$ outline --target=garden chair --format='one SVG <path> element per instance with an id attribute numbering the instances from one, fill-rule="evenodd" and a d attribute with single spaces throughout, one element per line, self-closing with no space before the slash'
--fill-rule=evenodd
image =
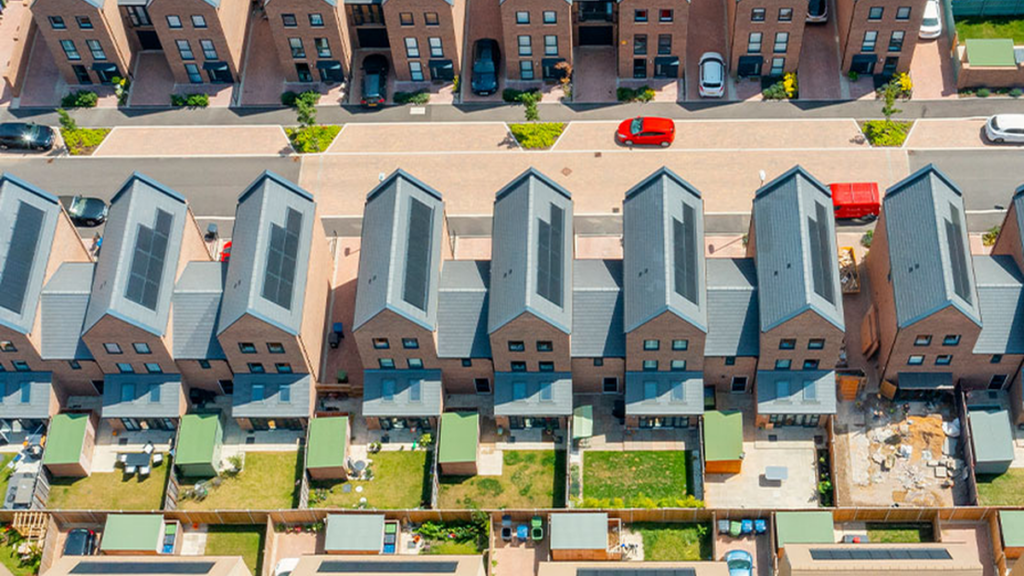
<path id="1" fill-rule="evenodd" d="M 544 536 L 543 519 L 539 516 L 534 516 L 531 521 L 531 539 L 535 541 L 543 540 Z"/>
<path id="2" fill-rule="evenodd" d="M 138 472 L 140 476 L 141 477 L 145 477 L 149 475 L 151 471 L 150 467 L 148 466 L 144 466 L 139 468 Z"/>
<path id="3" fill-rule="evenodd" d="M 742 533 L 742 522 L 734 520 L 730 522 L 730 528 L 729 532 L 732 537 L 739 537 Z"/>
<path id="4" fill-rule="evenodd" d="M 129 476 L 135 475 L 136 471 L 136 467 L 134 466 L 126 466 L 124 470 L 124 473 Z"/>
<path id="5" fill-rule="evenodd" d="M 511 541 L 513 533 L 511 515 L 503 515 L 502 520 L 501 537 L 503 541 Z"/>
<path id="6" fill-rule="evenodd" d="M 158 454 L 153 455 L 152 460 L 153 465 L 156 466 L 162 464 L 164 457 L 162 453 L 158 453 Z"/>

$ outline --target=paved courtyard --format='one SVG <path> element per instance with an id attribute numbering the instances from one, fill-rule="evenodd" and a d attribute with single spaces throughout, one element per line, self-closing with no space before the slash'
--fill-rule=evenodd
<path id="1" fill-rule="evenodd" d="M 177 155 L 202 156 L 266 154 L 274 149 L 280 154 L 289 154 L 292 150 L 282 128 L 278 126 L 220 127 L 215 129 L 180 126 L 155 128 L 131 127 L 116 127 L 93 155 L 98 156 L 173 156 Z"/>

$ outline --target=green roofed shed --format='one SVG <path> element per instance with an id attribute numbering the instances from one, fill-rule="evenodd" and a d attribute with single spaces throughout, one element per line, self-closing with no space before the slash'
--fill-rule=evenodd
<path id="1" fill-rule="evenodd" d="M 787 544 L 835 544 L 833 515 L 829 511 L 822 511 L 820 512 L 777 512 L 775 516 L 777 543 L 777 548 L 782 548 Z"/>
<path id="2" fill-rule="evenodd" d="M 968 407 L 968 421 L 970 425 L 974 450 L 975 470 L 976 474 L 1003 474 L 1008 470 L 1014 459 L 1014 441 L 1009 412 L 1005 407 L 990 406 L 976 408 Z"/>
<path id="3" fill-rule="evenodd" d="M 318 479 L 343 479 L 347 477 L 345 464 L 347 456 L 349 425 L 348 416 L 340 417 L 321 417 L 312 419 L 309 425 L 306 467 L 311 477 Z"/>
<path id="4" fill-rule="evenodd" d="M 743 417 L 741 411 L 709 411 L 704 414 L 704 451 L 707 473 L 727 473 L 732 474 L 740 472 L 743 454 Z"/>
<path id="5" fill-rule="evenodd" d="M 89 475 L 96 431 L 88 413 L 62 413 L 53 417 L 47 433 L 43 463 L 55 477 L 83 477 Z"/>
<path id="6" fill-rule="evenodd" d="M 329 554 L 378 554 L 383 550 L 385 516 L 381 514 L 330 514 L 327 519 L 324 551 Z"/>
<path id="7" fill-rule="evenodd" d="M 553 560 L 593 560 L 604 559 L 608 546 L 609 519 L 607 513 L 592 513 L 553 513 L 550 517 L 550 548 Z"/>
<path id="8" fill-rule="evenodd" d="M 175 463 L 183 476 L 188 477 L 212 477 L 217 475 L 220 459 L 220 451 L 222 440 L 222 428 L 218 414 L 186 414 L 181 420 Z"/>
<path id="9" fill-rule="evenodd" d="M 999 516 L 1004 548 L 1024 548 L 1024 510 L 1000 510 Z"/>
<path id="10" fill-rule="evenodd" d="M 970 67 L 1015 67 L 1016 63 L 1013 39 L 967 39 L 966 44 L 967 59 Z"/>
<path id="11" fill-rule="evenodd" d="M 593 405 L 583 405 L 575 408 L 573 412 L 572 431 L 574 440 L 588 438 L 592 437 L 593 433 Z"/>
<path id="12" fill-rule="evenodd" d="M 155 554 L 159 553 L 165 535 L 164 520 L 163 516 L 156 514 L 142 514 L 138 515 L 120 514 L 109 514 L 106 520 L 101 539 L 100 550 L 102 554 Z"/>
<path id="13" fill-rule="evenodd" d="M 477 471 L 476 466 L 479 432 L 479 415 L 475 412 L 445 412 L 441 418 L 440 433 L 438 449 L 438 461 L 443 475 L 475 475 Z"/>

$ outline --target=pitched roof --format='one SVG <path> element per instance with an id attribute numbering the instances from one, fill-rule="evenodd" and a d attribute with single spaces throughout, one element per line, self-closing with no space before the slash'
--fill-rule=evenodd
<path id="1" fill-rule="evenodd" d="M 758 190 L 753 203 L 758 290 L 761 331 L 766 332 L 811 309 L 843 331 L 844 321 L 838 270 L 834 215 L 830 190 L 800 167 L 796 166 Z"/>
<path id="2" fill-rule="evenodd" d="M 357 329 L 384 310 L 390 310 L 429 331 L 437 330 L 438 287 L 443 246 L 444 204 L 440 193 L 399 169 L 370 192 L 364 208 L 356 300 L 353 329 Z"/>
<path id="3" fill-rule="evenodd" d="M 178 418 L 181 414 L 181 403 L 182 383 L 180 374 L 107 374 L 104 379 L 102 418 Z"/>
<path id="4" fill-rule="evenodd" d="M 626 415 L 649 415 L 653 416 L 684 415 L 699 415 L 704 413 L 704 381 L 702 372 L 688 371 L 654 371 L 649 372 L 626 372 L 625 409 Z"/>
<path id="5" fill-rule="evenodd" d="M 55 232 L 62 208 L 56 197 L 9 174 L 0 174 L 0 271 L 0 324 L 22 334 L 28 334 L 34 325 L 38 304 Z"/>
<path id="6" fill-rule="evenodd" d="M 756 268 L 752 258 L 709 258 L 706 263 L 707 273 L 708 328 L 704 356 L 758 356 L 760 340 L 758 293 Z"/>
<path id="7" fill-rule="evenodd" d="M 326 552 L 379 552 L 383 549 L 385 516 L 381 514 L 331 514 L 327 516 L 324 548 Z"/>
<path id="8" fill-rule="evenodd" d="M 571 372 L 496 372 L 494 376 L 494 414 L 501 416 L 567 416 L 572 413 L 573 405 Z"/>
<path id="9" fill-rule="evenodd" d="M 102 248 L 96 265 L 91 294 L 83 331 L 88 331 L 103 317 L 109 315 L 158 336 L 163 336 L 167 330 L 171 298 L 188 211 L 184 196 L 139 173 L 133 173 L 112 200 L 104 230 Z"/>
<path id="10" fill-rule="evenodd" d="M 530 168 L 497 193 L 494 205 L 492 233 L 492 270 L 487 332 L 493 333 L 525 312 L 529 312 L 565 333 L 570 333 L 572 321 L 573 207 L 570 193 L 535 169 Z"/>
<path id="11" fill-rule="evenodd" d="M 48 419 L 50 415 L 50 403 L 52 387 L 52 372 L 2 372 L 0 378 L 0 418 L 9 419 Z"/>
<path id="12" fill-rule="evenodd" d="M 976 277 L 980 312 L 982 320 L 982 329 L 973 350 L 974 354 L 1024 354 L 1024 278 L 1018 269 L 1013 258 L 1006 255 L 989 256 L 973 255 L 973 263 Z"/>
<path id="13" fill-rule="evenodd" d="M 551 513 L 551 537 L 550 546 L 552 550 L 605 550 L 608 546 L 608 513 L 603 513 L 591 512 L 587 513 Z"/>
<path id="14" fill-rule="evenodd" d="M 623 260 L 575 260 L 573 264 L 573 299 L 571 355 L 575 357 L 625 357 L 625 333 L 623 327 L 624 296 L 622 286 Z"/>
<path id="15" fill-rule="evenodd" d="M 756 388 L 758 405 L 757 410 L 759 414 L 836 414 L 836 391 L 835 372 L 823 370 L 771 370 L 757 372 Z"/>
<path id="16" fill-rule="evenodd" d="M 897 325 L 904 328 L 949 306 L 954 307 L 980 326 L 981 322 L 975 278 L 973 269 L 962 192 L 945 175 L 932 165 L 928 165 L 888 189 L 883 201 L 883 208 L 890 262 L 891 280 L 896 310 Z"/>
<path id="17" fill-rule="evenodd" d="M 172 314 L 173 356 L 177 359 L 224 359 L 225 355 L 217 338 L 217 322 L 221 304 L 227 265 L 221 262 L 196 261 L 188 263 L 174 289 Z"/>
<path id="18" fill-rule="evenodd" d="M 443 265 L 438 293 L 437 336 L 437 353 L 439 358 L 491 358 L 490 342 L 487 330 L 487 318 L 489 298 L 490 261 L 446 260 Z"/>
<path id="19" fill-rule="evenodd" d="M 349 425 L 347 415 L 338 417 L 323 417 L 313 418 L 309 424 L 309 437 L 306 458 L 306 468 L 312 468 L 343 467 L 347 456 L 347 445 L 349 438 Z"/>
<path id="20" fill-rule="evenodd" d="M 442 401 L 441 370 L 364 370 L 363 411 L 363 416 L 400 416 L 417 417 L 440 416 Z"/>
<path id="21" fill-rule="evenodd" d="M 307 374 L 243 374 L 234 375 L 234 389 L 231 414 L 233 418 L 249 418 L 276 417 L 305 418 L 310 416 L 310 396 L 312 392 L 311 376 Z"/>
<path id="22" fill-rule="evenodd" d="M 81 337 L 91 295 L 95 264 L 90 262 L 64 262 L 43 288 L 41 296 L 41 357 L 45 360 L 73 360 L 92 359 L 91 353 Z"/>
<path id="23" fill-rule="evenodd" d="M 311 194 L 279 175 L 265 170 L 239 198 L 236 210 L 231 252 L 218 324 L 218 333 L 222 333 L 243 316 L 249 315 L 296 336 L 300 331 L 314 225 L 320 225 L 315 216 L 315 203 Z"/>
<path id="24" fill-rule="evenodd" d="M 708 331 L 705 267 L 703 201 L 698 190 L 667 168 L 661 168 L 628 192 L 623 203 L 624 258 L 625 266 L 625 330 L 630 332 L 666 311 L 670 311 L 701 330 Z"/>

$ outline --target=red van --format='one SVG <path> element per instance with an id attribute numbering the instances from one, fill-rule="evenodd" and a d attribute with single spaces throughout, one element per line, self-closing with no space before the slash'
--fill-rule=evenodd
<path id="1" fill-rule="evenodd" d="M 880 210 L 880 198 L 878 184 L 870 181 L 860 183 L 834 183 L 830 185 L 834 208 L 835 219 L 858 219 L 868 221 L 873 221 L 878 217 Z"/>

